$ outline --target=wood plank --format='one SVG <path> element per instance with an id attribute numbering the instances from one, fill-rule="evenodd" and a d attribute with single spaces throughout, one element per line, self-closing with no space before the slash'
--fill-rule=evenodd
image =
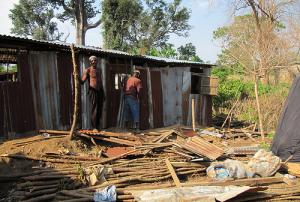
<path id="1" fill-rule="evenodd" d="M 65 135 L 69 135 L 70 131 L 66 131 L 54 130 L 39 130 L 39 133 L 47 133 L 52 134 Z"/>
<path id="2" fill-rule="evenodd" d="M 241 179 L 237 180 L 221 181 L 203 182 L 195 182 L 181 183 L 182 186 L 227 186 L 231 185 L 246 186 L 255 186 L 271 184 L 276 183 L 283 183 L 283 177 L 267 177 L 265 178 L 259 178 Z"/>
<path id="3" fill-rule="evenodd" d="M 175 130 L 172 130 L 162 133 L 162 135 L 157 138 L 154 139 L 153 142 L 160 143 L 161 142 L 175 132 L 173 131 Z"/>
<path id="4" fill-rule="evenodd" d="M 122 145 L 134 146 L 141 145 L 141 143 L 140 142 L 136 142 L 125 140 L 120 139 L 111 137 L 109 138 L 101 137 L 97 136 L 93 136 L 94 140 L 95 139 L 111 142 L 116 143 Z"/>
<path id="5" fill-rule="evenodd" d="M 176 186 L 177 187 L 181 187 L 181 184 L 172 165 L 170 161 L 167 159 L 165 159 L 166 164 L 168 169 L 171 174 L 173 180 Z"/>

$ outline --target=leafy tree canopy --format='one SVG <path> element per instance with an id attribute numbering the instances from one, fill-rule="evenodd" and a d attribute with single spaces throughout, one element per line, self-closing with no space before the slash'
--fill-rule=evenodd
<path id="1" fill-rule="evenodd" d="M 177 49 L 179 53 L 179 57 L 177 57 L 181 60 L 186 60 L 193 61 L 202 62 L 204 61 L 200 59 L 196 54 L 196 47 L 191 43 L 189 43 L 181 46 Z"/>
<path id="2" fill-rule="evenodd" d="M 53 21 L 54 17 L 54 10 L 50 5 L 47 0 L 19 0 L 19 4 L 15 4 L 13 9 L 10 10 L 9 16 L 12 20 L 13 28 L 11 29 L 11 33 L 21 36 L 27 37 L 28 36 L 32 36 L 32 38 L 40 40 L 48 40 L 50 41 L 55 40 L 59 40 L 63 33 L 59 32 L 57 27 L 57 23 Z"/>
<path id="3" fill-rule="evenodd" d="M 152 48 L 156 48 L 165 46 L 171 34 L 175 34 L 179 36 L 187 36 L 190 28 L 188 21 L 190 17 L 190 11 L 181 5 L 181 0 L 174 0 L 170 3 L 165 0 L 104 0 L 102 4 L 102 17 L 104 29 L 103 34 L 106 48 L 117 49 L 125 51 L 131 51 L 139 49 L 141 54 L 147 52 Z"/>

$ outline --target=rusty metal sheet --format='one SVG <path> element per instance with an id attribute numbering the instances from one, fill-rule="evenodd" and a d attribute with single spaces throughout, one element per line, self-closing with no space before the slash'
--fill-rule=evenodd
<path id="1" fill-rule="evenodd" d="M 162 127 L 163 125 L 163 98 L 162 91 L 161 72 L 159 71 L 150 71 L 151 79 L 152 98 L 153 114 L 153 124 L 155 128 Z"/>
<path id="2" fill-rule="evenodd" d="M 113 127 L 117 126 L 118 120 L 118 116 L 120 108 L 121 99 L 121 89 L 116 89 L 115 86 L 115 75 L 117 74 L 128 73 L 130 69 L 130 66 L 125 64 L 107 64 L 107 72 L 106 74 L 107 78 L 106 82 L 107 88 L 106 87 L 107 97 L 107 108 L 109 111 L 109 113 L 107 113 L 107 127 Z"/>
<path id="3" fill-rule="evenodd" d="M 73 70 L 72 66 L 73 67 L 71 55 L 72 54 L 60 52 L 57 55 L 57 66 L 58 74 L 59 88 L 60 94 L 59 98 L 60 106 L 60 118 L 64 129 L 68 129 L 71 125 L 72 113 L 73 112 L 72 91 L 73 85 L 72 87 L 73 74 L 72 76 Z"/>
<path id="4" fill-rule="evenodd" d="M 20 53 L 19 58 L 18 64 L 20 68 L 20 81 L 22 82 L 18 82 L 17 81 L 18 85 L 15 85 L 15 96 L 13 96 L 13 100 L 14 100 L 18 101 L 15 103 L 11 103 L 11 106 L 17 105 L 20 108 L 14 112 L 16 113 L 13 116 L 16 121 L 16 125 L 15 130 L 17 132 L 22 132 L 36 130 L 35 119 L 32 92 L 31 80 L 29 70 L 30 69 L 29 62 L 29 55 L 26 53 L 21 52 L 23 53 Z M 23 99 L 19 99 L 19 95 L 21 98 Z"/>
<path id="5" fill-rule="evenodd" d="M 197 136 L 193 136 L 195 137 L 188 138 L 184 144 L 182 145 L 183 147 L 184 148 L 192 152 L 201 156 L 204 156 L 210 159 L 214 160 L 218 158 L 224 154 L 224 150 L 208 142 Z"/>
<path id="6" fill-rule="evenodd" d="M 59 89 L 57 74 L 57 69 L 56 60 L 57 62 L 56 52 L 51 52 L 39 51 L 41 52 L 35 51 L 37 52 L 30 52 L 30 70 L 32 81 L 32 88 L 35 106 L 37 129 L 63 129 L 62 125 L 60 122 Z"/>
<path id="7" fill-rule="evenodd" d="M 5 138 L 9 138 L 10 134 L 20 133 L 35 130 L 35 120 L 33 102 L 29 71 L 28 54 L 24 52 L 19 55 L 18 69 L 19 73 L 19 81 L 15 82 L 0 82 L 0 107 L 1 111 L 0 120 L 0 128 L 1 136 Z"/>
<path id="8" fill-rule="evenodd" d="M 138 69 L 140 72 L 140 77 L 142 84 L 142 88 L 140 94 L 140 128 L 144 130 L 145 129 L 149 129 L 150 125 L 149 120 L 149 114 L 148 95 L 148 81 L 147 83 L 148 78 L 147 73 L 147 69 L 139 68 Z"/>
<path id="9" fill-rule="evenodd" d="M 212 121 L 212 96 L 208 95 L 201 95 L 199 96 L 200 106 L 199 104 L 200 110 L 198 110 L 198 122 L 200 125 L 207 126 L 211 125 Z"/>

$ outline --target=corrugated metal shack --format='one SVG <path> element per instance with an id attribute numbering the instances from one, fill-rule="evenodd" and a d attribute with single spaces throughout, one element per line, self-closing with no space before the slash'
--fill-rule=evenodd
<path id="1" fill-rule="evenodd" d="M 123 74 L 129 74 L 134 67 L 141 71 L 141 78 L 143 86 L 141 98 L 141 127 L 145 129 L 180 124 L 191 125 L 191 99 L 196 98 L 196 120 L 199 125 L 210 125 L 212 115 L 212 97 L 216 92 L 216 80 L 210 77 L 210 72 L 212 65 L 193 62 L 146 56 L 134 55 L 119 51 L 83 46 L 75 46 L 77 51 L 78 65 L 81 74 L 88 65 L 88 57 L 92 54 L 99 58 L 98 67 L 102 69 L 106 100 L 104 107 L 102 124 L 104 128 L 122 126 L 122 99 L 120 81 Z M 56 42 L 41 41 L 5 35 L 0 35 L 0 64 L 7 66 L 7 72 L 0 75 L 0 138 L 13 138 L 17 135 L 41 129 L 67 130 L 70 128 L 73 108 L 72 101 L 74 90 L 73 84 L 71 55 L 69 44 Z M 79 124 L 81 128 L 90 128 L 90 119 L 88 99 L 86 95 L 87 85 L 83 85 L 81 89 Z M 13 65 L 17 66 L 17 72 L 13 73 L 8 70 Z"/>

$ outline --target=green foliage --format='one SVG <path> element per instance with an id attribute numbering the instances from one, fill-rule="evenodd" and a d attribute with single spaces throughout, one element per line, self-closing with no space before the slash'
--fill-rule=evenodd
<path id="1" fill-rule="evenodd" d="M 131 26 L 135 23 L 136 20 L 139 20 L 139 16 L 142 14 L 143 8 L 139 0 L 104 0 L 102 3 L 102 17 L 104 32 L 103 30 L 104 44 L 105 47 L 111 49 L 123 50 L 127 51 L 129 49 L 129 45 L 127 41 L 131 36 L 130 32 L 132 28 Z"/>
<path id="2" fill-rule="evenodd" d="M 179 55 L 178 59 L 182 60 L 186 60 L 199 62 L 203 62 L 204 61 L 200 59 L 196 54 L 196 47 L 191 43 L 189 43 L 181 46 L 177 49 L 179 54 Z"/>
<path id="3" fill-rule="evenodd" d="M 232 72 L 231 72 L 229 68 L 223 68 L 215 67 L 217 68 L 213 68 L 212 71 L 212 76 L 218 77 L 219 78 L 219 82 L 222 83 L 227 79 Z"/>
<path id="4" fill-rule="evenodd" d="M 213 103 L 214 107 L 219 108 L 230 108 L 232 104 L 238 99 L 251 98 L 255 99 L 254 88 L 254 82 L 244 80 L 242 75 L 237 75 L 231 70 L 227 68 L 216 68 L 212 70 L 212 75 L 218 77 L 219 79 L 218 95 L 213 97 Z M 283 96 L 287 96 L 290 86 L 289 84 L 282 84 L 275 86 L 259 83 L 258 88 L 258 92 L 259 96 L 265 95 L 280 94 Z M 246 120 L 255 120 L 258 118 L 252 116 L 254 110 L 249 107 L 248 111 L 243 114 L 243 118 Z M 237 80 L 234 76 L 239 78 Z"/>
<path id="5" fill-rule="evenodd" d="M 72 23 L 74 23 L 76 18 L 76 14 L 75 12 L 78 6 L 75 2 L 77 0 L 45 0 L 48 2 L 58 11 L 57 18 L 61 20 L 63 22 L 67 20 L 71 20 Z M 93 18 L 97 16 L 96 15 L 100 13 L 100 11 L 95 4 L 96 4 L 96 0 L 80 0 L 83 1 L 84 6 L 86 15 L 86 18 L 88 21 Z"/>
<path id="6" fill-rule="evenodd" d="M 161 49 L 154 48 L 151 48 L 150 50 L 147 54 L 152 56 L 163 57 L 176 59 L 177 53 L 175 48 L 174 50 L 174 45 L 172 44 L 168 44 L 164 45 Z"/>
<path id="7" fill-rule="evenodd" d="M 182 52 L 178 51 L 175 49 L 173 44 L 166 43 L 166 44 L 161 47 L 162 48 L 157 48 L 153 47 L 147 52 L 145 53 L 148 55 L 160 57 L 172 58 L 173 59 L 186 60 L 200 62 L 204 62 L 196 54 L 196 47 L 190 43 L 180 47 L 193 46 L 194 52 L 185 52 L 185 56 L 183 58 Z M 180 48 L 176 49 L 179 50 L 179 49 Z M 189 55 L 190 54 L 192 55 Z"/>
<path id="8" fill-rule="evenodd" d="M 80 179 L 83 179 L 84 177 L 84 173 L 85 175 L 84 171 L 83 166 L 82 168 L 81 164 L 76 164 L 76 169 Z"/>
<path id="9" fill-rule="evenodd" d="M 240 98 L 245 89 L 245 84 L 240 80 L 224 80 L 224 81 L 219 83 L 218 91 L 218 95 L 213 97 L 213 105 L 216 107 L 221 107 L 230 108 L 232 102 L 230 101 L 235 100 L 236 100 Z"/>
<path id="10" fill-rule="evenodd" d="M 261 148 L 267 151 L 270 151 L 270 144 L 265 142 L 261 142 L 260 145 Z"/>
<path id="11" fill-rule="evenodd" d="M 0 64 L 0 72 L 17 72 L 17 65 L 9 65 L 9 67 L 8 68 L 2 64 Z"/>
<path id="12" fill-rule="evenodd" d="M 132 1 L 126 0 L 104 0 L 102 6 L 102 19 L 104 26 L 103 36 L 105 41 L 105 46 L 108 48 L 115 48 L 121 50 L 132 52 L 139 52 L 143 54 L 150 51 L 150 49 L 165 46 L 171 34 L 175 34 L 179 36 L 187 36 L 188 31 L 190 28 L 188 21 L 190 17 L 190 12 L 185 7 L 181 6 L 181 0 L 174 0 L 171 2 L 164 0 L 136 0 Z"/>
<path id="13" fill-rule="evenodd" d="M 267 134 L 267 138 L 272 139 L 273 139 L 275 135 L 275 131 L 272 131 Z"/>
<path id="14" fill-rule="evenodd" d="M 53 22 L 54 14 L 54 9 L 50 5 L 47 0 L 30 0 L 32 1 L 24 0 L 19 0 L 19 4 L 15 4 L 13 9 L 10 10 L 9 18 L 11 18 L 13 26 L 11 32 L 17 35 L 26 37 L 28 36 L 32 36 L 32 38 L 40 40 L 59 40 L 63 33 L 58 32 L 57 23 Z"/>

